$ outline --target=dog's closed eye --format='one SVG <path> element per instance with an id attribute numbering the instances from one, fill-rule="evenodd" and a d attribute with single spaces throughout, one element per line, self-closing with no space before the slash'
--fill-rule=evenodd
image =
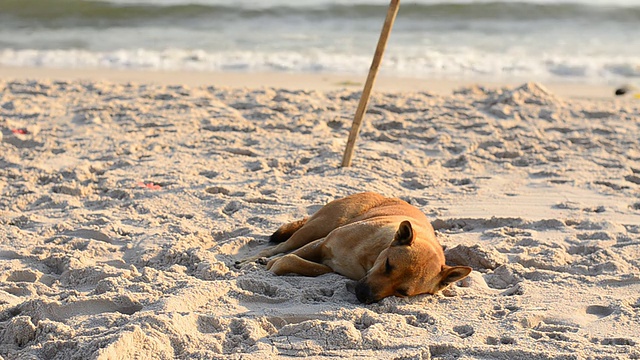
<path id="1" fill-rule="evenodd" d="M 388 258 L 386 259 L 385 268 L 385 273 L 388 274 L 392 272 L 394 268 L 390 263 Z"/>

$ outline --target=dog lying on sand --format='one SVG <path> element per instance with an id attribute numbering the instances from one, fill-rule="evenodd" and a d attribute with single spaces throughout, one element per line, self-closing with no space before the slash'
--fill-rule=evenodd
<path id="1" fill-rule="evenodd" d="M 272 259 L 267 263 L 267 269 L 278 275 L 293 274 L 315 277 L 332 271 L 357 281 L 356 296 L 362 303 L 373 303 L 389 296 L 404 297 L 427 293 L 432 294 L 465 277 L 473 270 L 469 266 L 446 266 L 443 249 L 436 239 L 433 228 L 424 214 L 415 207 L 400 199 L 385 197 L 376 193 L 366 192 L 331 201 L 312 216 L 281 226 L 271 237 L 271 241 L 279 245 L 262 251 L 258 256 L 243 260 L 247 262 L 284 253 L 288 253 Z"/>

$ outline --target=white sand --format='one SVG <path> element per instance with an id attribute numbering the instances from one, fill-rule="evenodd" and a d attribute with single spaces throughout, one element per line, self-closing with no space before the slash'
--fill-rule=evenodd
<path id="1" fill-rule="evenodd" d="M 558 97 L 531 83 L 507 91 L 469 88 L 453 95 L 435 95 L 425 92 L 375 93 L 358 142 L 353 168 L 338 168 L 359 94 L 357 89 L 321 91 L 144 85 L 72 80 L 59 82 L 18 80 L 0 82 L 0 359 L 141 359 L 202 358 L 260 359 L 289 356 L 321 358 L 448 359 L 639 359 L 640 351 L 640 102 L 631 99 L 581 100 Z M 263 249 L 271 232 L 283 223 L 310 213 L 334 198 L 365 190 L 408 199 L 432 218 L 451 264 L 473 265 L 473 275 L 439 295 L 387 299 L 367 307 L 356 302 L 352 282 L 334 273 L 314 278 L 292 276 L 276 277 L 255 263 L 236 270 L 234 261 Z"/>

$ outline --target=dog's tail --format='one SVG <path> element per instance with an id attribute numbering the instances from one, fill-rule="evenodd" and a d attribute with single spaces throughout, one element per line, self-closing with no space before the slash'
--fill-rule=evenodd
<path id="1" fill-rule="evenodd" d="M 285 224 L 280 227 L 271 235 L 270 240 L 271 243 L 279 243 L 283 242 L 287 240 L 299 229 L 308 221 L 308 217 L 289 223 Z"/>

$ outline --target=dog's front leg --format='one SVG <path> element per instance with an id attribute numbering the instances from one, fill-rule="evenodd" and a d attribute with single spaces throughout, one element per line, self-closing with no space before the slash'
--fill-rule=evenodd
<path id="1" fill-rule="evenodd" d="M 242 266 L 249 263 L 258 261 L 263 264 L 264 264 L 263 259 L 271 257 L 277 254 L 279 254 L 278 253 L 275 248 L 264 249 L 266 250 L 261 251 L 258 255 L 249 257 L 236 262 L 236 266 Z"/>
<path id="2" fill-rule="evenodd" d="M 331 268 L 325 265 L 304 259 L 294 254 L 288 254 L 274 259 L 272 259 L 267 265 L 267 269 L 277 275 L 282 275 L 291 273 L 296 274 L 315 277 L 324 274 L 334 272 Z"/>

